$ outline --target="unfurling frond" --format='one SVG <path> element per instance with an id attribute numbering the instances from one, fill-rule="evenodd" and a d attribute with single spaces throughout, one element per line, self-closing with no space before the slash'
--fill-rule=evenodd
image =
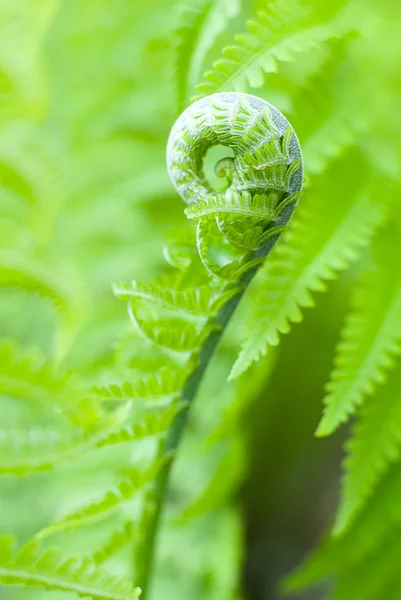
<path id="1" fill-rule="evenodd" d="M 56 548 L 49 548 L 41 552 L 39 544 L 35 541 L 27 544 L 15 555 L 13 551 L 14 541 L 11 536 L 1 536 L 0 541 L 0 583 L 4 585 L 19 585 L 25 587 L 40 587 L 46 590 L 55 591 L 73 592 L 82 597 L 89 597 L 99 600 L 132 600 L 139 597 L 141 590 L 133 586 L 131 582 L 116 576 L 97 566 L 94 560 L 88 556 L 81 557 L 65 556 Z"/>

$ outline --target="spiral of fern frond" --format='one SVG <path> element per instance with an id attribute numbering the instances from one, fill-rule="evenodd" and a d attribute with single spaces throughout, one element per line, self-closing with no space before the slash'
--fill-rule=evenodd
<path id="1" fill-rule="evenodd" d="M 253 275 L 280 235 L 298 201 L 303 179 L 302 157 L 299 142 L 290 124 L 278 110 L 262 99 L 243 93 L 220 93 L 198 100 L 183 112 L 173 127 L 167 144 L 167 166 L 174 186 L 188 206 L 185 211 L 187 219 L 196 221 L 195 235 L 187 230 L 181 235 L 177 235 L 164 254 L 171 266 L 166 274 L 151 283 L 134 282 L 115 286 L 115 294 L 128 303 L 129 315 L 137 330 L 160 354 L 160 367 L 175 372 L 185 372 L 187 383 L 212 347 L 216 344 L 228 319 Z M 218 161 L 215 174 L 228 178 L 225 191 L 215 191 L 205 175 L 202 163 L 208 151 L 213 145 L 221 145 L 230 149 L 234 156 Z M 192 400 L 185 391 L 187 384 L 183 392 L 184 401 Z"/>

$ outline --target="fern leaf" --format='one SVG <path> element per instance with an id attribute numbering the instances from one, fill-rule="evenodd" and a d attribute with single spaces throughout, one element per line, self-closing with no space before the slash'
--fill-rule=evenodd
<path id="1" fill-rule="evenodd" d="M 251 364 L 266 353 L 268 345 L 277 345 L 279 341 L 279 334 L 289 332 L 291 322 L 299 322 L 302 318 L 301 308 L 313 306 L 314 302 L 311 292 L 326 290 L 326 281 L 335 278 L 337 272 L 344 269 L 359 256 L 360 251 L 370 240 L 374 232 L 385 216 L 386 203 L 371 190 L 360 191 L 351 197 L 344 193 L 347 184 L 342 180 L 342 190 L 336 189 L 334 184 L 330 191 L 317 189 L 317 195 L 309 197 L 309 205 L 305 202 L 300 208 L 295 221 L 284 242 L 278 245 L 258 278 L 261 291 L 256 299 L 252 321 L 249 326 L 249 334 L 233 367 L 230 377 L 235 378 L 248 369 Z"/>
<path id="2" fill-rule="evenodd" d="M 178 403 L 174 403 L 159 414 L 153 412 L 145 416 L 142 422 L 125 425 L 121 430 L 113 431 L 98 441 L 97 446 L 102 447 L 146 438 L 166 433 L 169 427 L 180 410 L 182 410 Z"/>
<path id="3" fill-rule="evenodd" d="M 135 308 L 131 301 L 128 309 L 131 320 L 140 332 L 148 339 L 160 347 L 179 353 L 185 353 L 194 351 L 202 344 L 212 331 L 216 330 L 219 327 L 215 325 L 206 325 L 200 330 L 197 326 L 181 321 L 179 325 L 174 321 L 156 321 L 141 318 Z"/>
<path id="4" fill-rule="evenodd" d="M 202 66 L 205 58 L 217 37 L 224 29 L 228 21 L 239 14 L 241 4 L 240 0 L 202 0 L 198 6 L 185 7 L 181 18 L 181 24 L 176 32 L 175 55 L 175 65 L 178 107 L 180 111 L 182 110 L 200 78 Z"/>
<path id="5" fill-rule="evenodd" d="M 401 353 L 401 276 L 396 258 L 398 249 L 398 232 L 386 232 L 381 242 L 381 247 L 377 248 L 377 263 L 375 269 L 365 274 L 355 294 L 353 310 L 346 321 L 337 350 L 335 365 L 326 389 L 329 392 L 324 401 L 326 405 L 324 415 L 317 431 L 317 435 L 329 435 L 354 412 L 356 407 L 360 405 L 366 396 L 372 394 L 376 386 L 386 380 L 388 370 L 392 365 L 394 356 Z"/>
<path id="6" fill-rule="evenodd" d="M 210 511 L 214 511 L 221 507 L 232 493 L 240 484 L 243 479 L 246 468 L 245 450 L 244 445 L 237 436 L 231 442 L 229 450 L 220 463 L 206 488 L 202 492 L 200 496 L 195 498 L 194 500 L 182 509 L 176 520 L 177 523 L 182 524 Z"/>
<path id="7" fill-rule="evenodd" d="M 349 113 L 349 107 L 346 112 L 342 106 L 332 111 L 325 121 L 316 129 L 308 137 L 303 145 L 303 153 L 305 162 L 308 166 L 309 173 L 316 175 L 324 171 L 330 161 L 340 156 L 348 148 L 356 143 L 360 126 L 355 124 L 355 119 L 351 119 Z"/>
<path id="8" fill-rule="evenodd" d="M 273 192 L 268 195 L 263 194 L 261 195 L 257 194 L 253 195 L 248 192 L 238 193 L 234 192 L 228 195 L 217 195 L 200 201 L 185 209 L 186 216 L 190 219 L 213 219 L 224 215 L 224 219 L 247 219 L 250 223 L 262 221 L 272 221 L 277 215 L 277 207 L 279 199 L 278 194 Z M 296 203 L 300 194 L 296 193 L 291 196 L 291 202 Z"/>
<path id="9" fill-rule="evenodd" d="M 61 325 L 58 335 L 56 350 L 57 358 L 62 358 L 69 349 L 83 319 L 86 308 L 86 298 L 82 287 L 78 283 L 72 284 L 76 277 L 70 273 L 64 279 L 53 272 L 48 272 L 36 264 L 32 264 L 18 257 L 3 254 L 0 258 L 0 287 L 17 287 L 42 296 L 49 300 L 60 316 Z"/>
<path id="10" fill-rule="evenodd" d="M 157 460 L 150 468 L 145 471 L 140 471 L 137 469 L 132 469 L 124 479 L 113 489 L 108 491 L 101 499 L 67 515 L 39 532 L 36 537 L 41 539 L 58 532 L 69 531 L 84 526 L 105 518 L 115 511 L 121 504 L 131 499 L 142 487 L 155 478 L 157 474 L 165 463 L 167 458 Z"/>
<path id="11" fill-rule="evenodd" d="M 46 471 L 63 462 L 71 459 L 95 447 L 110 436 L 115 430 L 120 431 L 121 424 L 126 420 L 131 407 L 129 403 L 105 417 L 103 422 L 96 423 L 96 427 L 86 428 L 78 427 L 68 428 L 64 425 L 57 429 L 53 428 L 9 429 L 0 430 L 0 475 L 6 474 L 21 475 L 31 472 Z M 153 430 L 157 427 L 152 422 L 148 428 Z"/>
<path id="12" fill-rule="evenodd" d="M 348 572 L 354 572 L 360 567 L 364 565 L 368 570 L 380 552 L 380 548 L 388 548 L 394 535 L 399 536 L 401 525 L 400 501 L 401 497 L 401 479 L 398 465 L 393 465 L 383 478 L 370 501 L 358 515 L 350 527 L 341 536 L 329 537 L 311 557 L 286 580 L 285 587 L 286 591 L 291 593 L 314 586 L 318 582 L 334 576 L 338 578 Z"/>
<path id="13" fill-rule="evenodd" d="M 333 159 L 341 156 L 347 148 L 358 145 L 360 132 L 366 127 L 367 116 L 362 102 L 355 99 L 355 89 L 350 93 L 349 86 L 343 84 L 344 55 L 343 50 L 346 44 L 336 41 L 330 44 L 330 55 L 321 65 L 318 73 L 308 79 L 306 85 L 294 90 L 292 120 L 298 136 L 303 140 L 302 146 L 305 163 L 308 173 L 315 175 L 322 173 Z M 355 104 L 359 107 L 352 109 Z M 369 109 L 366 105 L 366 113 Z"/>
<path id="14" fill-rule="evenodd" d="M 401 377 L 400 370 L 395 369 L 389 381 L 360 412 L 351 439 L 346 443 L 347 455 L 344 463 L 345 473 L 343 479 L 343 488 L 341 501 L 333 531 L 336 534 L 341 534 L 348 528 L 355 517 L 372 494 L 379 480 L 388 469 L 391 463 L 398 461 L 400 457 L 401 433 Z"/>
<path id="15" fill-rule="evenodd" d="M 68 434 L 63 434 L 57 429 L 44 429 L 37 428 L 26 430 L 16 429 L 0 430 L 0 474 L 24 475 L 29 472 L 49 470 L 64 458 L 69 458 L 82 451 L 82 443 L 85 438 L 82 431 L 74 430 Z"/>
<path id="16" fill-rule="evenodd" d="M 401 552 L 399 544 L 399 536 L 394 536 L 390 543 L 389 539 L 385 546 L 380 548 L 376 559 L 369 565 L 363 564 L 357 568 L 344 572 L 334 586 L 334 591 L 331 597 L 334 600 L 342 600 L 346 599 L 359 600 L 380 600 L 390 598 L 395 600 L 400 597 L 401 576 L 399 566 L 401 556 Z"/>
<path id="17" fill-rule="evenodd" d="M 14 340 L 2 339 L 0 343 L 0 393 L 22 398 L 33 399 L 37 401 L 50 401 L 64 407 L 73 399 L 76 390 L 70 374 L 64 373 L 57 369 L 55 364 L 50 361 L 46 361 L 37 349 L 21 349 Z"/>
<path id="18" fill-rule="evenodd" d="M 121 284 L 114 287 L 114 294 L 122 300 L 129 301 L 137 299 L 141 299 L 156 303 L 167 308 L 181 310 L 190 315 L 207 317 L 213 316 L 223 303 L 224 304 L 228 299 L 228 294 L 234 291 L 227 292 L 222 296 L 215 296 L 209 286 L 201 286 L 197 288 L 188 288 L 183 290 L 168 288 L 158 284 L 137 282 L 134 281 L 130 284 Z"/>
<path id="19" fill-rule="evenodd" d="M 113 531 L 108 541 L 104 545 L 104 546 L 93 554 L 93 559 L 97 565 L 104 563 L 125 546 L 132 542 L 134 529 L 134 523 L 131 521 L 127 521 L 121 529 Z"/>
<path id="20" fill-rule="evenodd" d="M 39 551 L 39 544 L 32 542 L 23 547 L 15 557 L 12 552 L 13 540 L 10 536 L 3 536 L 0 540 L 0 582 L 4 585 L 18 585 L 26 587 L 39 587 L 49 590 L 69 592 L 75 593 L 82 597 L 90 597 L 100 600 L 121 600 L 134 599 L 139 597 L 141 590 L 132 586 L 132 583 L 109 573 L 105 570 L 97 566 L 93 559 L 89 557 L 64 557 L 58 549 L 49 548 L 42 552 Z"/>
<path id="21" fill-rule="evenodd" d="M 96 386 L 88 389 L 86 393 L 88 397 L 95 397 L 105 401 L 115 402 L 119 403 L 134 400 L 156 401 L 158 404 L 171 403 L 177 396 L 181 390 L 188 374 L 187 369 L 172 369 L 168 367 L 162 367 L 159 372 L 142 378 L 135 382 L 125 382 L 122 384 L 110 384 L 107 386 Z"/>
<path id="22" fill-rule="evenodd" d="M 236 43 L 223 49 L 224 58 L 217 61 L 213 64 L 214 69 L 205 74 L 206 81 L 198 86 L 198 90 L 205 95 L 220 91 L 229 90 L 246 91 L 247 87 L 256 88 L 262 86 L 264 81 L 264 73 L 276 72 L 278 62 L 291 60 L 298 53 L 307 51 L 332 38 L 341 36 L 351 26 L 348 20 L 341 15 L 335 16 L 330 22 L 324 23 L 316 22 L 309 12 L 296 1 L 286 2 L 282 0 L 277 0 L 273 3 L 270 3 L 267 12 L 261 12 L 257 18 L 248 22 L 248 34 L 236 36 Z"/>

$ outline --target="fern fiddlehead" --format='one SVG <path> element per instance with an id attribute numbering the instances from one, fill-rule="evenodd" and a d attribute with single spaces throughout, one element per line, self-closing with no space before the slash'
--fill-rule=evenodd
<path id="1" fill-rule="evenodd" d="M 150 575 L 159 520 L 172 463 L 184 429 L 188 412 L 209 362 L 224 330 L 253 276 L 278 239 L 298 201 L 303 179 L 303 166 L 299 142 L 290 124 L 278 110 L 260 98 L 245 93 L 218 93 L 197 101 L 184 111 L 172 128 L 167 148 L 167 163 L 170 176 L 179 194 L 188 205 L 185 212 L 188 219 L 196 221 L 196 234 L 187 234 L 165 253 L 173 268 L 167 275 L 152 284 L 135 283 L 116 287 L 115 293 L 128 303 L 129 316 L 140 333 L 159 349 L 163 368 L 184 373 L 182 388 L 175 397 L 182 404 L 165 438 L 160 445 L 160 453 L 170 458 L 161 470 L 155 491 L 155 511 L 144 550 L 142 572 L 139 583 L 148 597 Z M 228 185 L 224 191 L 216 192 L 206 178 L 203 168 L 204 158 L 209 148 L 215 145 L 228 146 L 235 156 L 218 161 L 215 174 L 227 177 Z M 193 252 L 192 242 L 196 243 L 197 253 Z"/>

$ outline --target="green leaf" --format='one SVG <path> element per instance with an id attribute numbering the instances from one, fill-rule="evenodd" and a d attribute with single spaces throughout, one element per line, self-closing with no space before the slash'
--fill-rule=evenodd
<path id="1" fill-rule="evenodd" d="M 46 359 L 37 348 L 21 348 L 15 341 L 7 339 L 0 339 L 0 393 L 46 403 L 66 407 L 77 393 L 77 388 L 74 383 L 71 373 L 61 371 L 54 362 Z"/>
<path id="2" fill-rule="evenodd" d="M 76 276 L 68 270 L 63 274 L 58 272 L 61 266 L 58 266 L 57 271 L 44 269 L 41 265 L 29 262 L 23 257 L 11 254 L 3 254 L 0 258 L 0 287 L 17 287 L 44 297 L 48 299 L 60 317 L 60 328 L 57 334 L 56 354 L 59 359 L 63 358 L 69 349 L 83 320 L 87 305 L 86 293 L 81 284 L 76 281 Z"/>
<path id="3" fill-rule="evenodd" d="M 394 356 L 401 354 L 401 277 L 397 257 L 399 245 L 399 234 L 397 230 L 386 230 L 380 241 L 380 245 L 376 244 L 376 268 L 367 270 L 356 290 L 351 313 L 347 318 L 341 334 L 341 339 L 336 352 L 335 365 L 330 377 L 330 381 L 326 387 L 328 394 L 324 399 L 325 407 L 324 413 L 316 434 L 322 436 L 331 434 L 341 423 L 345 422 L 366 397 L 373 394 L 376 386 L 386 381 L 388 371 L 394 363 Z"/>
<path id="4" fill-rule="evenodd" d="M 97 550 L 93 555 L 93 558 L 97 565 L 104 563 L 125 546 L 132 542 L 134 534 L 134 523 L 131 521 L 127 521 L 122 528 L 114 530 L 110 537 L 101 549 Z"/>
<path id="5" fill-rule="evenodd" d="M 247 370 L 251 364 L 265 354 L 269 345 L 277 345 L 279 341 L 279 334 L 289 333 L 291 322 L 299 322 L 302 318 L 302 308 L 313 306 L 315 302 L 311 292 L 324 291 L 327 286 L 326 282 L 335 278 L 338 271 L 346 269 L 360 254 L 361 249 L 369 243 L 376 229 L 383 220 L 386 213 L 386 206 L 381 196 L 376 194 L 375 188 L 369 187 L 355 190 L 355 181 L 345 194 L 347 187 L 345 179 L 332 185 L 330 190 L 325 188 L 325 177 L 322 181 L 300 206 L 291 228 L 283 241 L 277 246 L 256 280 L 259 292 L 254 301 L 251 319 L 247 326 L 248 335 L 242 346 L 239 356 L 233 367 L 230 377 L 234 378 Z"/>
<path id="6" fill-rule="evenodd" d="M 393 463 L 399 462 L 400 457 L 401 435 L 401 369 L 394 370 L 389 380 L 360 411 L 350 439 L 346 443 L 347 454 L 344 463 L 345 472 L 343 478 L 342 494 L 341 501 L 333 531 L 337 535 L 341 534 L 347 529 L 373 493 L 380 480 Z"/>
<path id="7" fill-rule="evenodd" d="M 39 532 L 36 537 L 41 539 L 58 532 L 68 531 L 79 528 L 105 518 L 115 511 L 121 504 L 129 500 L 145 485 L 153 480 L 168 459 L 158 459 L 151 467 L 144 471 L 134 468 L 130 470 L 125 478 L 116 486 L 108 491 L 100 500 L 68 514 Z"/>
<path id="8" fill-rule="evenodd" d="M 178 105 L 180 112 L 184 108 L 189 95 L 193 92 L 200 78 L 205 58 L 219 35 L 226 27 L 228 21 L 239 14 L 241 4 L 241 0 L 201 0 L 198 5 L 184 8 L 181 17 L 181 25 L 176 29 L 175 52 L 175 71 Z"/>
<path id="9" fill-rule="evenodd" d="M 183 409 L 178 403 L 174 403 L 159 414 L 153 412 L 145 416 L 142 421 L 126 425 L 122 428 L 112 432 L 99 440 L 96 446 L 101 447 L 138 440 L 167 433 L 169 427 L 178 413 Z"/>
<path id="10" fill-rule="evenodd" d="M 105 570 L 97 566 L 93 559 L 89 557 L 65 557 L 58 549 L 49 548 L 40 553 L 39 544 L 32 542 L 22 548 L 20 552 L 14 557 L 10 556 L 8 550 L 4 553 L 4 548 L 9 548 L 10 543 L 9 538 L 2 537 L 0 541 L 0 582 L 4 585 L 14 585 L 28 587 L 40 587 L 50 591 L 55 590 L 75 593 L 82 597 L 90 597 L 100 600 L 129 600 L 138 598 L 141 592 L 140 588 L 133 587 L 132 583 L 109 573 Z"/>
<path id="11" fill-rule="evenodd" d="M 264 82 L 264 73 L 271 73 L 277 71 L 279 61 L 292 61 L 298 53 L 305 52 L 316 47 L 334 37 L 340 37 L 348 30 L 356 26 L 349 17 L 340 13 L 326 22 L 319 22 L 319 16 L 314 15 L 295 0 L 278 0 L 268 5 L 267 11 L 259 13 L 258 18 L 248 21 L 248 34 L 235 36 L 235 44 L 223 48 L 223 58 L 215 62 L 213 70 L 205 73 L 205 82 L 198 86 L 198 90 L 205 95 L 220 91 L 246 91 L 247 87 L 256 88 L 261 87 Z"/>

